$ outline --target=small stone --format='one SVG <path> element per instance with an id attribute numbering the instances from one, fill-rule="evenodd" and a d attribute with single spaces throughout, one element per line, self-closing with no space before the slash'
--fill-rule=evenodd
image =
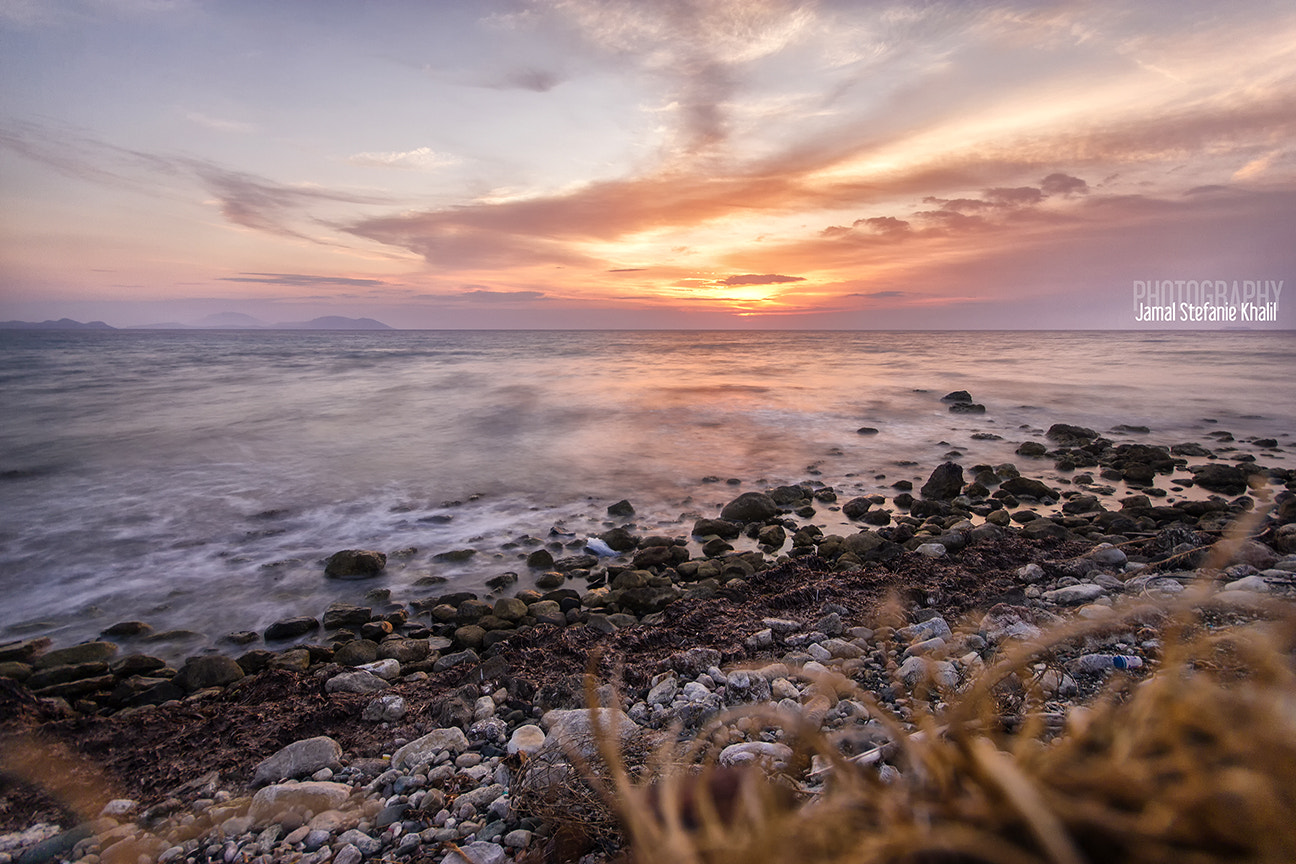
<path id="1" fill-rule="evenodd" d="M 367 672 L 385 681 L 389 682 L 399 677 L 401 669 L 399 662 L 393 659 L 383 659 L 358 666 L 358 671 Z"/>
<path id="2" fill-rule="evenodd" d="M 407 712 L 406 702 L 400 695 L 389 694 L 378 697 L 367 704 L 362 713 L 362 719 L 371 722 L 396 722 L 403 718 Z"/>
<path id="3" fill-rule="evenodd" d="M 334 855 L 333 860 L 334 864 L 359 864 L 363 859 L 364 855 L 358 847 L 353 844 L 348 843 Z"/>
<path id="4" fill-rule="evenodd" d="M 271 624 L 264 632 L 263 636 L 266 641 L 288 640 L 299 637 L 318 629 L 320 625 L 317 619 L 307 616 L 298 616 L 279 620 Z"/>
<path id="5" fill-rule="evenodd" d="M 1095 600 L 1104 595 L 1105 589 L 1099 585 L 1088 583 L 1083 583 L 1043 592 L 1041 600 L 1059 605 L 1081 605 Z"/>
<path id="6" fill-rule="evenodd" d="M 503 864 L 506 860 L 507 854 L 503 846 L 496 843 L 483 841 L 475 841 L 461 847 L 454 847 L 442 860 L 442 864 Z"/>
<path id="7" fill-rule="evenodd" d="M 336 844 L 352 844 L 358 851 L 368 855 L 374 855 L 381 851 L 382 845 L 381 841 L 357 829 L 351 829 L 342 833 L 337 839 Z"/>

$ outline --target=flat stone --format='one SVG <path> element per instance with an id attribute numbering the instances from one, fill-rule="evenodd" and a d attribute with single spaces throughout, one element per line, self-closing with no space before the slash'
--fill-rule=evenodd
<path id="1" fill-rule="evenodd" d="M 291 810 L 319 812 L 338 809 L 351 795 L 351 787 L 345 784 L 332 782 L 309 781 L 300 783 L 283 783 L 262 788 L 253 796 L 248 813 L 254 825 L 265 825 L 275 821 Z"/>
<path id="2" fill-rule="evenodd" d="M 111 642 L 95 641 L 50 651 L 36 657 L 32 663 L 34 669 L 38 671 L 56 666 L 107 661 L 117 653 L 117 646 Z"/>
<path id="3" fill-rule="evenodd" d="M 366 671 L 353 671 L 339 674 L 327 680 L 325 687 L 325 693 L 345 692 L 354 693 L 372 693 L 390 686 L 388 682 Z"/>
<path id="4" fill-rule="evenodd" d="M 323 768 L 337 769 L 341 767 L 342 747 L 327 735 L 292 742 L 254 767 L 253 785 L 257 786 L 297 777 L 308 776 Z"/>
<path id="5" fill-rule="evenodd" d="M 447 750 L 456 755 L 465 751 L 468 747 L 468 740 L 463 730 L 456 727 L 449 727 L 434 730 L 423 736 L 399 748 L 393 755 L 391 762 L 392 768 L 399 770 L 412 768 L 436 755 L 440 751 Z"/>
<path id="6" fill-rule="evenodd" d="M 1088 583 L 1083 583 L 1043 592 L 1041 597 L 1044 601 L 1060 605 L 1080 605 L 1091 602 L 1104 595 L 1106 589 L 1099 585 Z"/>
<path id="7" fill-rule="evenodd" d="M 361 665 L 356 669 L 369 673 L 389 682 L 399 677 L 401 670 L 400 664 L 397 660 L 388 658 Z"/>

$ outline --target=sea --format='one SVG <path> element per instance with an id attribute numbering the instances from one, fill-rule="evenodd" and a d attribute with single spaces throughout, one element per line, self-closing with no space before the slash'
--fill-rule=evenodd
<path id="1" fill-rule="evenodd" d="M 0 641 L 49 634 L 59 645 L 88 640 L 118 621 L 143 620 L 164 638 L 132 649 L 174 658 L 205 650 L 236 651 L 221 637 L 295 615 L 319 616 L 331 601 L 405 603 L 463 589 L 488 596 L 487 580 L 510 572 L 519 576 L 509 592 L 535 584 L 524 556 L 545 545 L 558 557 L 581 553 L 588 537 L 625 523 L 638 533 L 686 536 L 695 518 L 713 515 L 739 493 L 803 481 L 832 487 L 839 497 L 807 520 L 841 534 L 856 531 L 835 507 L 857 495 L 894 495 L 898 479 L 921 485 L 935 465 L 1016 462 L 1026 475 L 1066 484 L 1050 462 L 1025 460 L 1013 451 L 1058 421 L 1092 428 L 1120 441 L 1213 443 L 1210 432 L 1277 438 L 1283 451 L 1264 458 L 1287 467 L 1296 442 L 1296 332 L 1252 332 L 148 331 L 0 331 Z M 324 578 L 324 562 L 335 550 L 376 549 L 390 555 L 383 575 L 355 583 Z M 966 389 L 985 414 L 954 414 L 941 396 Z M 635 511 L 630 517 L 610 518 L 607 507 L 626 499 Z M 444 561 L 442 553 L 472 549 L 464 561 Z"/>

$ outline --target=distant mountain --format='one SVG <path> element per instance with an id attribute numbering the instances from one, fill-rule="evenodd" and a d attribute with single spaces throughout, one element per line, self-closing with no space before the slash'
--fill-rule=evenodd
<path id="1" fill-rule="evenodd" d="M 371 318 L 350 318 L 338 316 L 323 316 L 306 322 L 292 323 L 282 323 L 274 326 L 278 329 L 333 330 L 393 330 L 390 326 Z"/>
<path id="2" fill-rule="evenodd" d="M 209 315 L 197 322 L 194 326 L 201 329 L 260 329 L 268 326 L 262 321 L 252 316 L 243 313 L 233 312 L 223 312 Z"/>
<path id="3" fill-rule="evenodd" d="M 325 316 L 302 322 L 285 322 L 268 324 L 251 316 L 240 313 L 227 312 L 209 315 L 193 325 L 173 322 L 135 326 L 130 329 L 170 330 L 215 329 L 246 330 L 393 330 L 390 326 L 371 318 L 350 318 L 339 316 Z"/>
<path id="4" fill-rule="evenodd" d="M 55 320 L 48 320 L 41 322 L 10 321 L 0 322 L 0 329 L 13 330 L 112 330 L 117 329 L 101 321 L 96 321 L 85 323 L 66 318 Z"/>

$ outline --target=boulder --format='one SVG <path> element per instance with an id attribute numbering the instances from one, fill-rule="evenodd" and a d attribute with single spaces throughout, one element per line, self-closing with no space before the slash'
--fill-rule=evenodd
<path id="1" fill-rule="evenodd" d="M 759 492 L 745 492 L 724 506 L 720 515 L 721 519 L 739 523 L 762 522 L 776 515 L 778 511 L 777 505 L 769 495 Z"/>
<path id="2" fill-rule="evenodd" d="M 1245 473 L 1235 466 L 1221 463 L 1211 463 L 1206 465 L 1192 468 L 1196 485 L 1208 490 L 1230 495 L 1239 495 L 1245 493 L 1248 487 Z"/>
<path id="3" fill-rule="evenodd" d="M 1081 446 L 1097 438 L 1099 433 L 1092 429 L 1062 423 L 1052 424 L 1045 436 L 1065 446 Z"/>
<path id="4" fill-rule="evenodd" d="M 1038 500 L 1049 499 L 1055 499 L 1059 497 L 1057 492 L 1042 482 L 1037 480 L 1018 476 L 1007 479 L 1001 485 L 1001 489 L 1017 498 L 1028 497 Z"/>
<path id="5" fill-rule="evenodd" d="M 300 740 L 288 745 L 255 766 L 253 778 L 253 787 L 288 779 L 311 775 L 324 768 L 339 769 L 342 749 L 336 741 L 326 735 Z"/>
<path id="6" fill-rule="evenodd" d="M 934 470 L 925 484 L 921 487 L 920 492 L 923 498 L 945 500 L 950 500 L 960 494 L 963 484 L 963 470 L 961 466 L 952 462 L 945 462 Z"/>
<path id="7" fill-rule="evenodd" d="M 327 629 L 336 629 L 349 626 L 361 626 L 372 619 L 372 609 L 340 601 L 331 604 L 326 610 L 323 617 L 323 626 Z"/>
<path id="8" fill-rule="evenodd" d="M 972 398 L 969 392 L 965 390 L 959 390 L 947 394 L 940 399 L 944 402 L 963 403 L 968 403 L 972 402 Z"/>
<path id="9" fill-rule="evenodd" d="M 385 567 L 387 559 L 386 553 L 369 550 L 346 549 L 335 553 L 326 561 L 325 572 L 326 577 L 341 579 L 359 579 L 376 577 Z"/>

